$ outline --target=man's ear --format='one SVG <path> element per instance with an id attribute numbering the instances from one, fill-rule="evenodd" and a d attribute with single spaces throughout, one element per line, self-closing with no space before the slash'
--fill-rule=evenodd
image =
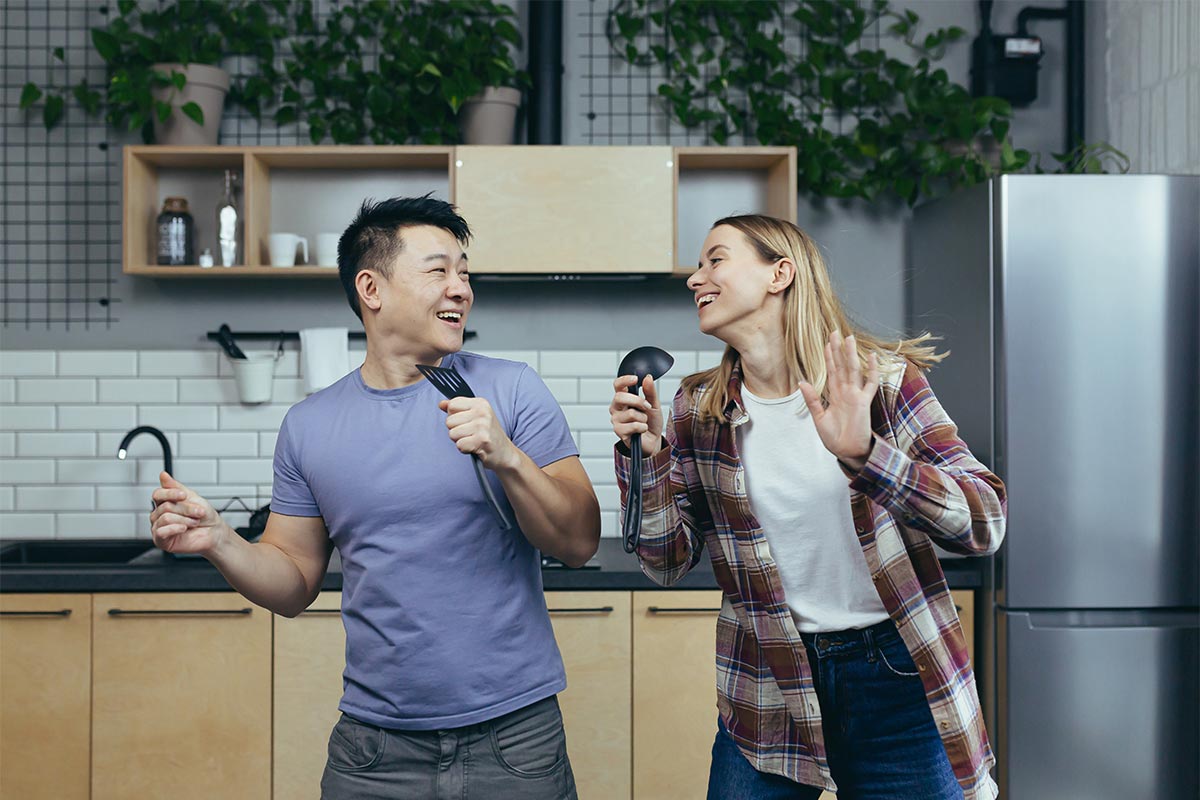
<path id="1" fill-rule="evenodd" d="M 359 271 L 355 277 L 355 287 L 357 291 L 360 309 L 364 310 L 369 309 L 376 312 L 381 308 L 382 302 L 380 289 L 379 276 L 369 270 L 364 269 Z"/>
<path id="2" fill-rule="evenodd" d="M 769 293 L 778 293 L 783 291 L 794 282 L 796 275 L 796 266 L 789 258 L 783 258 L 775 263 L 772 281 L 769 287 Z"/>

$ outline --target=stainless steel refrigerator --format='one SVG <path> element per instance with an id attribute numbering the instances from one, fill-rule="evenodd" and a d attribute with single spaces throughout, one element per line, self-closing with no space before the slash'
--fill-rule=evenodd
<path id="1" fill-rule="evenodd" d="M 972 450 L 1006 482 L 1009 495 L 1007 538 L 988 566 L 978 623 L 977 669 L 1003 797 L 1018 800 L 1176 800 L 1200 797 L 1200 457 L 1200 177 L 1021 175 L 1000 178 L 916 209 L 909 231 L 907 301 L 909 327 L 941 334 L 952 355 L 928 375 L 935 391 Z"/>

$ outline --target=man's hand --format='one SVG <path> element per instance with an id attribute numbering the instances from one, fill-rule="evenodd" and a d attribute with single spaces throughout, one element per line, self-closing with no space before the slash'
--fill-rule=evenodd
<path id="1" fill-rule="evenodd" d="M 157 506 L 150 516 L 154 545 L 167 552 L 210 555 L 231 531 L 210 503 L 164 471 L 159 476 L 161 487 L 153 492 L 152 498 Z"/>
<path id="2" fill-rule="evenodd" d="M 450 437 L 461 452 L 476 455 L 485 466 L 494 471 L 516 467 L 519 461 L 519 451 L 503 430 L 487 399 L 460 397 L 441 401 L 438 406 L 448 414 L 446 422 Z"/>

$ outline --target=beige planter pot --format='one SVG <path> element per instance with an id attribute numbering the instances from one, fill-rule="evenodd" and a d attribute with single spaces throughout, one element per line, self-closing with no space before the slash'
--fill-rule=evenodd
<path id="1" fill-rule="evenodd" d="M 154 99 L 171 103 L 173 112 L 164 124 L 154 120 L 155 143 L 167 145 L 216 145 L 225 98 L 230 85 L 230 75 L 225 71 L 212 66 L 193 64 L 185 66 L 175 63 L 153 64 L 154 69 L 169 74 L 173 71 L 182 71 L 187 78 L 183 90 L 176 91 L 173 86 L 155 90 Z M 196 102 L 202 110 L 204 122 L 202 127 L 179 110 L 187 102 Z"/>
<path id="2" fill-rule="evenodd" d="M 464 102 L 460 114 L 459 122 L 464 144 L 473 145 L 505 145 L 514 143 L 516 115 L 521 103 L 521 93 L 519 89 L 508 87 L 487 87 L 483 93 Z"/>

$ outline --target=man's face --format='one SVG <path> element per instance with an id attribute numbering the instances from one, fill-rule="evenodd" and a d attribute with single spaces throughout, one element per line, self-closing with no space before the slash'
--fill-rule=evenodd
<path id="1" fill-rule="evenodd" d="M 442 356 L 461 349 L 468 314 L 473 302 L 473 294 L 469 281 L 467 256 L 453 235 L 444 229 L 431 226 L 414 226 L 401 230 L 405 246 L 393 265 L 391 279 L 381 280 L 382 305 L 377 318 L 380 334 L 403 341 L 408 348 L 419 354 Z"/>

